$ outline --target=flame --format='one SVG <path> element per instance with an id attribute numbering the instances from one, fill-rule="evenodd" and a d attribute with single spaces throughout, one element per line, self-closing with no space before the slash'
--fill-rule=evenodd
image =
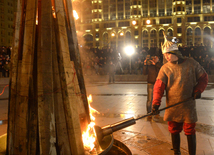
<path id="1" fill-rule="evenodd" d="M 88 100 L 90 115 L 91 121 L 86 130 L 87 131 L 83 131 L 82 138 L 85 150 L 87 150 L 92 151 L 95 146 L 96 138 L 96 133 L 94 128 L 95 124 L 95 117 L 93 115 L 94 113 L 98 113 L 99 115 L 99 112 L 90 106 L 90 103 L 92 103 L 92 95 L 89 95 Z"/>
<path id="2" fill-rule="evenodd" d="M 76 20 L 80 18 L 79 17 L 76 11 L 74 9 L 73 11 L 73 15 Z"/>

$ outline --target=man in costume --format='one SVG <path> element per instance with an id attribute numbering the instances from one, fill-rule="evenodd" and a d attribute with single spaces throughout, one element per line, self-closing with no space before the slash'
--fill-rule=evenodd
<path id="1" fill-rule="evenodd" d="M 166 109 L 164 117 L 164 121 L 168 121 L 168 129 L 171 134 L 173 150 L 174 150 L 174 155 L 180 155 L 180 133 L 183 129 L 187 137 L 189 154 L 194 155 L 196 154 L 196 143 L 195 126 L 197 121 L 196 104 L 195 99 L 200 98 L 202 93 L 205 89 L 207 85 L 208 81 L 208 76 L 204 69 L 198 62 L 193 59 L 188 58 L 184 58 L 179 50 L 175 40 L 172 42 L 168 40 L 164 33 L 165 38 L 165 42 L 162 46 L 162 52 L 164 56 L 168 62 L 163 65 L 160 70 L 156 81 L 154 86 L 153 95 L 152 112 L 157 115 L 161 100 L 164 93 L 164 90 L 166 90 L 166 106 L 172 105 L 176 103 L 184 101 L 184 102 L 180 104 L 170 108 Z"/>

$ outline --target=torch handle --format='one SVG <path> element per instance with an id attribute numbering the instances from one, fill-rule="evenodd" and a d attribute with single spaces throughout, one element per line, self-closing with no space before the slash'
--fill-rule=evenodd
<path id="1" fill-rule="evenodd" d="M 103 136 L 109 135 L 110 134 L 114 132 L 129 126 L 137 123 L 136 122 L 135 120 L 137 120 L 133 117 L 131 117 L 131 118 L 123 120 L 119 122 L 106 126 L 102 127 L 102 132 Z"/>
<path id="2" fill-rule="evenodd" d="M 180 104 L 194 99 L 194 97 L 191 97 L 185 100 L 174 104 L 166 107 L 158 110 L 158 112 L 162 111 L 175 106 Z M 135 119 L 136 120 L 138 120 L 151 115 L 155 115 L 151 112 L 146 115 L 141 116 Z"/>

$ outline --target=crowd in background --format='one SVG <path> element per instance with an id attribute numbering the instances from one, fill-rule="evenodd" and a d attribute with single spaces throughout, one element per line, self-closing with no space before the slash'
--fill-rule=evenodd
<path id="1" fill-rule="evenodd" d="M 136 48 L 135 53 L 131 56 L 129 56 L 125 53 L 124 48 L 116 49 L 110 47 L 101 49 L 96 48 L 80 47 L 81 60 L 84 74 L 87 75 L 105 75 L 109 74 L 109 68 L 111 61 L 115 67 L 115 73 L 118 74 L 139 74 L 139 75 L 143 73 L 143 69 L 144 61 L 148 56 L 152 56 L 158 53 L 160 61 L 164 64 L 163 56 L 160 48 Z M 211 70 L 214 70 L 214 48 L 206 46 L 194 46 L 190 47 L 178 47 L 184 57 L 189 57 L 194 59 L 201 64 L 208 74 L 214 74 Z M 10 61 L 11 51 L 11 47 L 0 47 L 0 77 L 9 77 Z"/>
<path id="2" fill-rule="evenodd" d="M 9 77 L 10 64 L 11 48 L 12 47 L 0 47 L 0 77 Z"/>
<path id="3" fill-rule="evenodd" d="M 116 70 L 116 74 L 142 74 L 143 70 L 144 60 L 150 56 L 150 57 L 158 53 L 159 58 L 162 63 L 166 63 L 164 61 L 164 59 L 160 48 L 144 48 L 140 49 L 136 47 L 135 52 L 132 56 L 129 56 L 125 53 L 123 48 L 117 50 L 109 47 L 104 49 L 86 48 L 80 48 L 83 70 L 85 75 L 92 75 L 97 74 L 104 75 L 108 74 L 110 61 L 111 63 L 112 61 L 115 66 Z M 209 74 L 213 73 L 210 71 L 214 70 L 214 48 L 213 48 L 206 46 L 193 46 L 191 47 L 179 47 L 179 49 L 184 57 L 189 57 L 194 59 L 200 63 L 206 71 Z"/>

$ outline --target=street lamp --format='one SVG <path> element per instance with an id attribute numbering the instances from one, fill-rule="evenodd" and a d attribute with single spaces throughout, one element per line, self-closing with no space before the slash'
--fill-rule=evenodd
<path id="1" fill-rule="evenodd" d="M 135 51 L 133 46 L 126 46 L 125 48 L 125 52 L 130 58 L 130 75 L 131 73 L 131 58 Z"/>

